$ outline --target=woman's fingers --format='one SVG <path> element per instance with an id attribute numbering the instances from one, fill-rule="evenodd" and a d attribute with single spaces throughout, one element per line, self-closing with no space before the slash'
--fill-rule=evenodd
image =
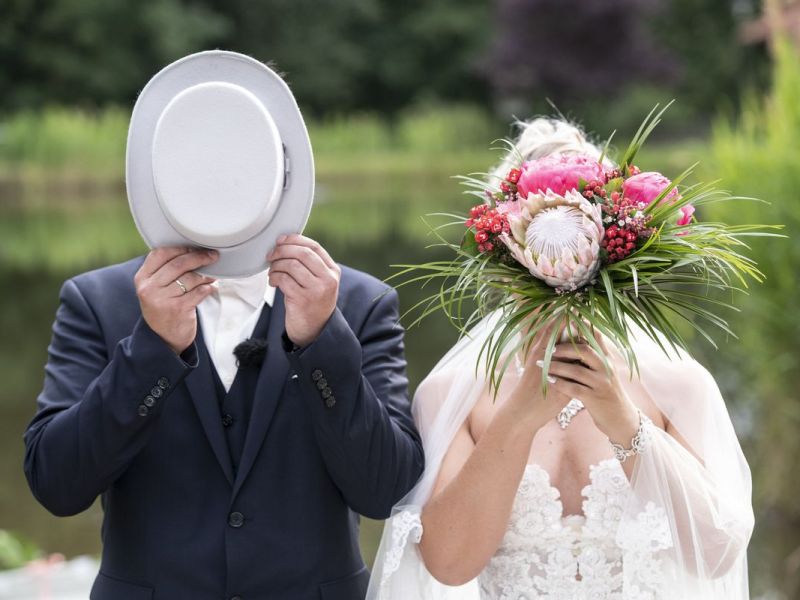
<path id="1" fill-rule="evenodd" d="M 556 382 L 551 384 L 552 389 L 568 398 L 575 398 L 584 400 L 588 397 L 591 397 L 592 391 L 590 388 L 574 381 L 569 380 L 556 377 Z"/>
<path id="2" fill-rule="evenodd" d="M 589 368 L 595 371 L 600 371 L 603 367 L 603 360 L 598 355 L 592 346 L 586 343 L 562 343 L 556 345 L 553 355 L 554 359 L 562 361 L 572 361 L 581 362 Z"/>
<path id="3" fill-rule="evenodd" d="M 557 360 L 555 360 L 550 363 L 548 374 L 558 380 L 568 380 L 590 389 L 595 388 L 595 372 L 580 363 L 574 362 L 569 363 Z M 544 364 L 543 361 L 539 361 L 536 365 L 543 369 Z"/>

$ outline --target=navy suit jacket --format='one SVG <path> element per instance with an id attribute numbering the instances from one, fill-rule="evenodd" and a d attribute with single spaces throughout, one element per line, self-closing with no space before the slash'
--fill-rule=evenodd
<path id="1" fill-rule="evenodd" d="M 358 514 L 385 519 L 393 506 L 416 482 L 424 467 L 421 444 L 409 411 L 402 330 L 398 324 L 397 294 L 376 279 L 343 267 L 337 308 L 317 340 L 303 350 L 289 351 L 282 342 L 285 315 L 282 295 L 277 293 L 270 320 L 266 358 L 260 370 L 248 432 L 237 473 L 232 468 L 208 360 L 195 344 L 179 358 L 142 319 L 133 280 L 142 258 L 70 278 L 62 288 L 38 411 L 25 434 L 25 473 L 34 496 L 53 514 L 67 517 L 88 509 L 99 495 L 104 509 L 102 563 L 90 597 L 94 600 L 215 600 L 242 599 L 351 600 L 364 597 L 368 576 L 358 548 Z M 336 400 L 326 402 L 316 382 L 324 377 Z"/>

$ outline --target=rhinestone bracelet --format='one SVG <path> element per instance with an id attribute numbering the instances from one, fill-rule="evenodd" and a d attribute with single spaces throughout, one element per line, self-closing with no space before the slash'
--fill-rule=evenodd
<path id="1" fill-rule="evenodd" d="M 620 444 L 613 442 L 609 439 L 611 445 L 616 459 L 623 463 L 629 457 L 645 452 L 649 443 L 649 432 L 647 428 L 653 422 L 637 408 L 639 416 L 639 426 L 637 432 L 631 440 L 631 447 L 627 449 Z"/>

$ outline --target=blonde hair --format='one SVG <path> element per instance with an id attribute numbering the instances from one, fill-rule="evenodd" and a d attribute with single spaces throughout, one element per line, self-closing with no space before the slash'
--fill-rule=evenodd
<path id="1" fill-rule="evenodd" d="M 519 164 L 520 158 L 524 161 L 534 160 L 552 155 L 561 154 L 572 155 L 579 154 L 591 156 L 599 160 L 602 154 L 601 148 L 592 142 L 578 125 L 569 122 L 562 119 L 539 117 L 528 121 L 518 121 L 514 124 L 519 130 L 519 134 L 513 142 L 516 149 L 508 152 L 500 163 L 491 171 L 490 176 L 493 181 L 504 178 L 510 169 Z M 615 166 L 608 158 L 604 157 L 603 164 L 611 168 Z"/>

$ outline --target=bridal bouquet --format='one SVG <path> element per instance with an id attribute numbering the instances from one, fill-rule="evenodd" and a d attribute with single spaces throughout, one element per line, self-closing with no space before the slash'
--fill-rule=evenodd
<path id="1" fill-rule="evenodd" d="M 547 340 L 543 384 L 560 331 L 588 342 L 603 356 L 595 332 L 603 333 L 621 351 L 632 371 L 637 367 L 631 341 L 632 327 L 637 326 L 667 353 L 669 346 L 687 348 L 674 316 L 714 343 L 706 327 L 707 323 L 733 336 L 719 309 L 734 309 L 722 293 L 747 287 L 747 279 L 763 280 L 755 262 L 746 256 L 746 236 L 769 235 L 761 225 L 736 226 L 699 219 L 695 211 L 710 203 L 738 199 L 710 184 L 680 185 L 692 171 L 692 166 L 672 181 L 660 173 L 644 171 L 634 164 L 635 156 L 664 113 L 655 108 L 647 117 L 616 165 L 605 158 L 609 143 L 600 158 L 584 155 L 554 155 L 525 162 L 521 156 L 509 171 L 493 176 L 482 174 L 459 178 L 480 201 L 467 215 L 440 215 L 451 219 L 446 225 L 466 228 L 460 244 L 450 243 L 434 228 L 441 244 L 453 249 L 454 259 L 417 265 L 396 265 L 402 285 L 414 282 L 435 285 L 435 291 L 412 309 L 420 312 L 415 322 L 441 309 L 463 333 L 490 310 L 502 311 L 482 350 L 494 389 L 519 349 L 526 351 L 535 336 L 550 322 L 558 325 Z"/>

